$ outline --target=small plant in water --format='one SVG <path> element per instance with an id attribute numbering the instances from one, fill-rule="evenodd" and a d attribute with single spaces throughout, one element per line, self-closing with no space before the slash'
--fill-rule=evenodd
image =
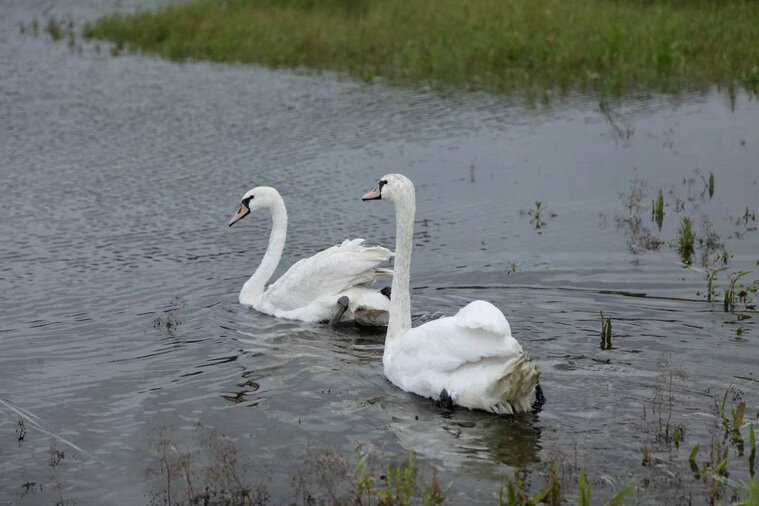
<path id="1" fill-rule="evenodd" d="M 641 465 L 644 466 L 649 466 L 651 463 L 649 448 L 645 446 L 641 448 L 642 460 Z"/>
<path id="2" fill-rule="evenodd" d="M 549 462 L 549 469 L 548 482 L 546 486 L 531 495 L 528 487 L 525 481 L 525 475 L 523 471 L 516 471 L 514 478 L 506 478 L 505 483 L 505 492 L 503 485 L 499 493 L 499 505 L 520 506 L 532 506 L 543 503 L 553 505 L 558 505 L 562 504 L 563 494 L 563 481 L 557 470 L 556 459 L 552 458 Z"/>
<path id="3" fill-rule="evenodd" d="M 55 444 L 51 444 L 49 451 L 49 466 L 51 470 L 53 482 L 53 488 L 58 492 L 59 500 L 56 502 L 56 506 L 65 506 L 72 503 L 64 499 L 63 492 L 64 483 L 63 485 L 58 474 L 57 468 L 61 465 L 65 458 L 65 454 L 63 450 L 58 449 Z"/>
<path id="4" fill-rule="evenodd" d="M 740 430 L 744 417 L 746 405 L 744 401 L 740 401 L 737 405 L 735 409 L 731 411 L 732 421 L 732 441 L 738 450 L 740 456 L 742 456 L 744 451 L 744 441 Z"/>
<path id="5" fill-rule="evenodd" d="M 756 442 L 754 428 L 754 424 L 750 422 L 749 427 L 749 443 L 750 447 L 749 460 L 749 474 L 753 479 L 755 471 L 754 471 L 756 452 Z"/>
<path id="6" fill-rule="evenodd" d="M 61 27 L 61 23 L 60 23 L 53 17 L 49 18 L 45 31 L 49 34 L 53 41 L 59 41 L 63 36 L 63 31 Z"/>
<path id="7" fill-rule="evenodd" d="M 663 196 L 661 188 L 656 199 L 653 205 L 653 216 L 659 230 L 660 232 L 662 226 L 664 214 L 664 203 Z"/>
<path id="8" fill-rule="evenodd" d="M 669 358 L 665 358 L 659 365 L 662 371 L 657 378 L 657 384 L 653 400 L 653 413 L 659 416 L 656 421 L 657 427 L 656 439 L 661 442 L 669 446 L 674 442 L 677 446 L 683 440 L 685 433 L 685 427 L 681 424 L 672 423 L 672 411 L 675 403 L 674 388 L 674 380 L 684 380 L 688 377 L 683 370 L 672 367 L 672 364 Z"/>
<path id="9" fill-rule="evenodd" d="M 27 433 L 24 420 L 23 418 L 19 418 L 17 422 L 16 430 L 17 440 L 20 447 L 25 438 Z"/>
<path id="10" fill-rule="evenodd" d="M 628 239 L 628 245 L 632 253 L 637 253 L 641 251 L 652 251 L 657 250 L 663 241 L 653 235 L 649 229 L 643 223 L 644 212 L 648 212 L 647 207 L 642 204 L 646 195 L 647 184 L 645 180 L 635 177 L 629 182 L 632 184 L 628 193 L 618 193 L 619 197 L 623 200 L 624 205 L 627 211 L 627 217 L 616 217 L 617 228 L 624 229 Z"/>
<path id="11" fill-rule="evenodd" d="M 710 172 L 710 174 L 708 182 L 708 192 L 710 199 L 713 197 L 714 191 L 714 187 L 715 181 L 714 174 Z"/>
<path id="12" fill-rule="evenodd" d="M 541 211 L 542 201 L 535 201 L 535 208 L 528 211 L 528 214 L 531 218 L 529 223 L 534 223 L 536 229 L 540 229 L 541 227 L 545 226 L 546 223 L 542 220 L 541 215 Z"/>
<path id="13" fill-rule="evenodd" d="M 590 484 L 586 479 L 585 471 L 581 471 L 580 474 L 578 501 L 578 506 L 591 506 L 591 488 Z"/>
<path id="14" fill-rule="evenodd" d="M 601 342 L 600 346 L 601 350 L 610 350 L 612 347 L 612 331 L 611 318 L 605 318 L 602 311 L 600 312 L 601 320 Z"/>
<path id="15" fill-rule="evenodd" d="M 694 473 L 696 479 L 700 479 L 700 474 L 698 466 L 696 462 L 696 457 L 700 448 L 700 444 L 696 444 L 689 455 L 689 464 L 691 469 Z"/>
<path id="16" fill-rule="evenodd" d="M 729 274 L 729 283 L 727 288 L 724 293 L 724 297 L 723 304 L 725 312 L 734 312 L 738 303 L 743 303 L 747 309 L 754 309 L 752 295 L 756 295 L 759 290 L 759 279 L 755 280 L 749 284 L 737 283 L 743 278 L 752 272 L 747 270 L 743 270 Z"/>
<path id="17" fill-rule="evenodd" d="M 209 430 L 198 424 L 196 429 L 201 441 L 200 447 L 195 449 L 186 449 L 177 441 L 169 439 L 169 429 L 161 429 L 152 443 L 153 449 L 158 458 L 150 472 L 156 478 L 156 489 L 151 493 L 152 499 L 151 504 L 218 504 L 247 506 L 265 504 L 268 500 L 268 492 L 265 487 L 252 485 L 247 462 L 231 438 L 215 430 Z"/>
<path id="18" fill-rule="evenodd" d="M 682 217 L 681 224 L 678 236 L 678 250 L 683 264 L 688 266 L 692 265 L 692 259 L 694 250 L 695 238 L 695 234 L 692 229 L 692 223 L 689 217 Z"/>

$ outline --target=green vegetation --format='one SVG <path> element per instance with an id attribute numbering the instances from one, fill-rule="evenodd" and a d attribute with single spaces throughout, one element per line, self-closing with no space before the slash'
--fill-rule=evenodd
<path id="1" fill-rule="evenodd" d="M 660 232 L 663 223 L 664 211 L 664 202 L 663 197 L 662 190 L 660 189 L 656 200 L 653 206 L 654 214 L 654 219 Z"/>
<path id="2" fill-rule="evenodd" d="M 525 90 L 534 97 L 575 90 L 594 90 L 617 95 L 640 89 L 673 91 L 684 88 L 702 89 L 713 84 L 732 86 L 737 83 L 756 93 L 759 82 L 759 3 L 749 0 L 505 0 L 273 0 L 196 0 L 130 15 L 113 14 L 84 27 L 85 37 L 112 41 L 134 50 L 156 53 L 167 58 L 256 63 L 276 67 L 301 67 L 340 71 L 369 82 L 378 76 L 392 81 L 502 91 Z"/>
<path id="3" fill-rule="evenodd" d="M 708 184 L 708 191 L 710 200 L 713 196 L 714 192 L 714 187 L 715 181 L 713 172 L 712 174 L 711 172 L 709 177 Z"/>
<path id="4" fill-rule="evenodd" d="M 759 279 L 756 279 L 748 284 L 738 282 L 743 278 L 753 272 L 747 269 L 729 274 L 729 281 L 728 286 L 724 292 L 724 299 L 723 303 L 725 312 L 734 312 L 738 303 L 743 303 L 747 309 L 755 309 L 752 297 L 756 295 L 759 290 Z"/>
<path id="5" fill-rule="evenodd" d="M 528 214 L 531 218 L 530 222 L 535 224 L 535 228 L 539 229 L 546 224 L 541 217 L 541 211 L 542 201 L 535 201 L 535 209 L 529 209 Z"/>
<path id="6" fill-rule="evenodd" d="M 46 26 L 46 31 L 54 41 L 60 40 L 64 35 L 63 30 L 61 24 L 51 17 L 48 22 Z"/>
<path id="7" fill-rule="evenodd" d="M 692 259 L 694 250 L 695 238 L 695 234 L 692 229 L 692 223 L 689 217 L 683 217 L 681 221 L 681 226 L 678 235 L 678 251 L 681 257 L 681 260 L 684 265 L 690 266 L 692 263 Z"/>
<path id="8" fill-rule="evenodd" d="M 601 342 L 600 346 L 601 350 L 610 350 L 612 347 L 612 331 L 611 318 L 605 318 L 602 311 L 600 312 L 601 320 Z"/>

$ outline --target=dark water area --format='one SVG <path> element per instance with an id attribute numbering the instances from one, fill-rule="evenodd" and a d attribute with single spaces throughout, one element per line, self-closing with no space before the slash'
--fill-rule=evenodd
<path id="1" fill-rule="evenodd" d="M 705 455 L 720 435 L 718 406 L 729 387 L 728 408 L 746 402 L 744 425 L 759 418 L 759 335 L 755 310 L 740 301 L 727 313 L 721 300 L 732 272 L 751 270 L 738 284 L 759 279 L 759 236 L 753 214 L 759 206 L 759 105 L 754 97 L 722 91 L 624 100 L 605 116 L 594 98 L 576 97 L 530 108 L 522 99 L 481 94 L 442 94 L 248 66 L 169 62 L 141 55 L 113 56 L 86 43 L 80 53 L 45 35 L 20 34 L 19 23 L 69 16 L 80 23 L 116 9 L 131 10 L 142 3 L 77 1 L 48 2 L 4 1 L 0 30 L 0 400 L 0 504 L 48 504 L 62 497 L 77 504 L 149 503 L 158 459 L 157 436 L 191 447 L 202 427 L 227 433 L 275 502 L 291 501 L 293 468 L 305 452 L 350 454 L 359 443 L 395 456 L 414 451 L 422 465 L 437 468 L 453 502 L 495 502 L 503 478 L 518 468 L 535 469 L 556 455 L 588 471 L 597 498 L 609 497 L 616 489 L 610 480 L 638 479 L 643 503 L 701 502 L 705 486 L 691 475 L 687 456 L 697 442 Z M 406 173 L 417 186 L 417 217 L 412 274 L 412 301 L 415 320 L 452 313 L 472 299 L 488 299 L 504 311 L 515 335 L 539 365 L 548 402 L 537 416 L 503 417 L 463 410 L 449 412 L 392 386 L 381 373 L 383 332 L 278 320 L 238 305 L 237 294 L 266 249 L 270 219 L 259 212 L 230 230 L 226 224 L 244 192 L 258 184 L 278 187 L 288 207 L 290 227 L 279 275 L 296 260 L 353 236 L 390 247 L 395 243 L 392 207 L 359 199 L 389 171 Z M 705 299 L 704 245 L 696 241 L 694 270 L 680 266 L 676 238 L 682 217 L 691 217 L 697 237 L 706 238 L 704 216 L 719 239 L 710 257 L 729 251 L 729 268 L 716 276 L 714 303 Z M 747 460 L 731 447 L 731 479 L 748 479 Z M 613 321 L 612 349 L 600 349 L 601 311 Z M 36 416 L 43 433 L 28 422 L 20 442 L 19 415 L 8 406 L 18 406 Z M 661 232 L 652 219 L 650 206 L 661 188 L 665 205 Z M 661 430 L 666 422 L 684 432 L 678 448 Z M 664 242 L 655 252 L 642 250 L 647 231 Z M 67 455 L 58 466 L 50 466 L 51 445 Z M 640 466 L 643 446 L 653 455 L 649 466 Z M 712 198 L 707 190 L 710 172 L 716 178 Z"/>

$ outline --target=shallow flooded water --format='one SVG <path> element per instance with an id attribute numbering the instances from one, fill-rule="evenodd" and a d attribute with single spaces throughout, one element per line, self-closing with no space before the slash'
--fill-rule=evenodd
<path id="1" fill-rule="evenodd" d="M 520 99 L 477 94 L 447 95 L 253 67 L 199 63 L 176 64 L 145 56 L 113 56 L 89 43 L 79 53 L 43 34 L 20 33 L 19 24 L 53 15 L 84 21 L 118 8 L 132 9 L 130 2 L 31 2 L 12 0 L 0 21 L 0 174 L 4 190 L 0 208 L 0 501 L 15 504 L 49 503 L 60 498 L 80 504 L 150 503 L 160 458 L 157 437 L 191 448 L 206 427 L 228 434 L 274 502 L 295 501 L 292 479 L 305 454 L 351 453 L 359 443 L 391 455 L 415 452 L 419 461 L 438 470 L 452 501 L 495 502 L 503 478 L 518 468 L 535 469 L 557 456 L 592 477 L 595 498 L 609 497 L 618 487 L 601 476 L 638 479 L 643 502 L 673 502 L 703 497 L 704 485 L 689 472 L 688 453 L 698 443 L 706 460 L 711 442 L 721 439 L 719 407 L 726 390 L 728 411 L 745 401 L 745 423 L 759 418 L 759 353 L 756 311 L 744 300 L 725 312 L 722 298 L 732 272 L 751 270 L 736 286 L 759 279 L 759 242 L 754 214 L 759 204 L 759 106 L 754 98 L 717 91 L 708 94 L 630 99 L 605 116 L 594 99 L 580 97 L 530 109 Z M 412 275 L 414 317 L 419 321 L 455 310 L 474 298 L 490 300 L 505 312 L 514 334 L 540 366 L 547 403 L 536 416 L 502 417 L 463 410 L 447 411 L 392 386 L 381 373 L 383 332 L 278 320 L 238 305 L 237 294 L 266 249 L 270 218 L 258 212 L 231 229 L 226 224 L 244 192 L 256 185 L 275 185 L 286 200 L 290 222 L 286 249 L 278 275 L 298 259 L 352 236 L 393 247 L 395 218 L 386 202 L 361 202 L 360 196 L 388 172 L 403 172 L 417 184 L 417 215 Z M 691 217 L 697 238 L 711 237 L 708 268 L 723 266 L 712 260 L 727 251 L 730 267 L 715 276 L 713 303 L 706 300 L 707 279 L 701 259 L 708 246 L 696 240 L 693 269 L 681 267 L 676 238 L 683 217 Z M 731 479 L 748 479 L 748 462 L 731 446 Z M 602 349 L 600 312 L 613 320 L 611 349 Z M 661 188 L 665 206 L 660 232 L 650 210 Z M 36 426 L 13 409 L 17 406 L 38 417 Z M 640 466 L 643 447 L 651 451 L 650 465 Z M 650 252 L 651 237 L 665 242 Z M 66 454 L 58 463 L 51 447 Z"/>

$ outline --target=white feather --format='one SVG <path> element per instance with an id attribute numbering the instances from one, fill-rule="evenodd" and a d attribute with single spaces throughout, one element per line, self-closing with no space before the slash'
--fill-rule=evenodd
<path id="1" fill-rule="evenodd" d="M 409 280 L 415 206 L 415 191 L 412 183 L 402 175 L 392 173 L 382 178 L 383 183 L 368 196 L 381 195 L 381 200 L 391 200 L 396 206 L 396 253 L 388 329 L 383 359 L 384 371 L 387 378 L 401 389 L 438 400 L 444 391 L 456 405 L 503 414 L 528 411 L 540 374 L 534 363 L 528 359 L 517 340 L 512 337 L 509 324 L 502 312 L 489 302 L 478 300 L 470 303 L 458 311 L 455 316 L 434 320 L 415 328 L 411 328 Z"/>

